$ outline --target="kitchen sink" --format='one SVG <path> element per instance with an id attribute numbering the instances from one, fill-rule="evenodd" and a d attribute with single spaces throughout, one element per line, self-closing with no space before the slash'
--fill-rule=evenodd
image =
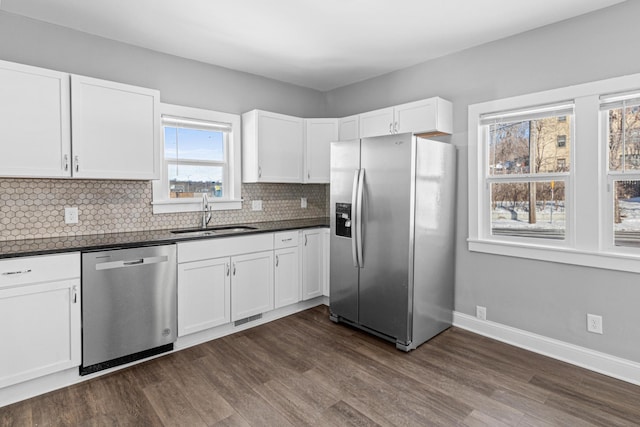
<path id="1" fill-rule="evenodd" d="M 175 234 L 199 236 L 215 235 L 248 232 L 246 231 L 256 230 L 256 227 L 244 226 L 223 226 L 221 227 L 211 227 L 204 229 L 201 228 L 189 229 L 172 230 L 171 233 Z"/>

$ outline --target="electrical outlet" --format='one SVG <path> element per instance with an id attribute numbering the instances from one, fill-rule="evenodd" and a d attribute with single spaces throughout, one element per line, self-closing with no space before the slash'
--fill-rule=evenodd
<path id="1" fill-rule="evenodd" d="M 306 210 L 307 206 L 307 198 L 305 197 L 301 197 L 301 208 L 305 208 Z"/>
<path id="2" fill-rule="evenodd" d="M 603 321 L 602 316 L 591 314 L 587 314 L 587 331 L 590 332 L 599 334 L 603 334 Z"/>
<path id="3" fill-rule="evenodd" d="M 262 211 L 263 209 L 262 204 L 262 200 L 253 200 L 252 203 L 252 210 L 255 211 Z"/>
<path id="4" fill-rule="evenodd" d="M 78 208 L 76 207 L 65 207 L 65 223 L 68 224 L 77 224 L 78 222 Z"/>
<path id="5" fill-rule="evenodd" d="M 476 306 L 476 317 L 481 320 L 486 320 L 487 318 L 487 316 L 486 307 L 480 306 Z"/>

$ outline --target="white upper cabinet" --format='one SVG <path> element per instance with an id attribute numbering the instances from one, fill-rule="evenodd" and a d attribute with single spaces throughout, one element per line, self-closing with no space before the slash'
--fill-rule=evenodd
<path id="1" fill-rule="evenodd" d="M 392 106 L 388 108 L 380 109 L 365 113 L 360 114 L 360 138 L 372 137 L 374 136 L 387 135 L 393 133 L 394 115 L 394 110 Z"/>
<path id="2" fill-rule="evenodd" d="M 401 133 L 410 133 L 431 135 L 452 134 L 452 103 L 439 97 L 434 97 L 422 100 L 360 114 L 360 138 Z"/>
<path id="3" fill-rule="evenodd" d="M 303 183 L 329 183 L 330 177 L 330 143 L 338 140 L 338 119 L 329 118 L 327 119 L 305 119 L 305 151 L 304 172 Z"/>
<path id="4" fill-rule="evenodd" d="M 0 176 L 29 177 L 66 177 L 112 179 L 158 179 L 160 169 L 160 154 L 159 91 L 116 83 L 7 62 L 0 60 L 0 140 L 2 144 L 2 155 L 0 159 Z"/>
<path id="5" fill-rule="evenodd" d="M 159 91 L 86 77 L 73 75 L 71 79 L 71 87 L 73 159 L 73 176 L 80 178 L 117 179 L 159 179 L 160 155 Z"/>
<path id="6" fill-rule="evenodd" d="M 69 74 L 2 61 L 0 61 L 0 138 L 2 149 L 0 157 L 0 175 L 19 177 L 70 177 L 70 120 L 69 97 Z"/>
<path id="7" fill-rule="evenodd" d="M 304 120 L 301 118 L 258 110 L 253 110 L 242 115 L 243 129 L 243 182 L 303 183 L 303 155 L 304 133 Z"/>
<path id="8" fill-rule="evenodd" d="M 354 115 L 339 119 L 339 140 L 344 141 L 358 139 L 360 134 L 359 127 L 360 119 L 360 115 Z"/>

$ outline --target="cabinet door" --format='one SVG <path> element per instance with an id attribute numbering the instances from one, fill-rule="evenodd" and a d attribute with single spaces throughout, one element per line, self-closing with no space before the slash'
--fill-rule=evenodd
<path id="1" fill-rule="evenodd" d="M 13 384 L 81 365 L 80 283 L 79 278 L 42 284 L 20 286 L 0 290 L 0 330 L 0 340 L 2 347 L 0 354 L 0 388 Z"/>
<path id="2" fill-rule="evenodd" d="M 230 305 L 231 301 L 230 292 L 230 257 L 178 264 L 178 335 L 182 336 L 214 327 L 230 322 Z"/>
<path id="3" fill-rule="evenodd" d="M 305 119 L 305 160 L 304 183 L 329 183 L 330 177 L 330 143 L 338 140 L 338 119 Z"/>
<path id="4" fill-rule="evenodd" d="M 394 117 L 394 111 L 393 107 L 391 107 L 360 114 L 360 136 L 361 138 L 392 134 L 393 131 Z"/>
<path id="5" fill-rule="evenodd" d="M 273 250 L 231 257 L 232 270 L 231 299 L 232 303 L 231 320 L 234 321 L 258 314 L 273 310 L 274 306 L 274 289 Z"/>
<path id="6" fill-rule="evenodd" d="M 313 230 L 307 230 L 303 232 L 302 253 L 302 277 L 303 295 L 302 299 L 305 300 L 323 295 L 323 264 L 323 238 L 321 229 L 315 229 Z"/>
<path id="7" fill-rule="evenodd" d="M 72 95 L 73 175 L 78 178 L 119 179 L 159 179 L 160 160 L 159 91 L 75 75 L 71 77 Z"/>
<path id="8" fill-rule="evenodd" d="M 395 107 L 395 118 L 396 122 L 394 125 L 395 133 L 404 133 L 450 134 L 452 131 L 452 105 L 450 102 L 438 97 L 431 98 L 404 104 Z"/>
<path id="9" fill-rule="evenodd" d="M 299 183 L 303 182 L 303 142 L 304 136 L 303 119 L 279 114 L 260 111 L 258 119 L 257 139 L 258 157 L 258 182 Z"/>
<path id="10" fill-rule="evenodd" d="M 428 99 L 400 105 L 395 107 L 395 117 L 397 133 L 410 133 L 425 131 L 435 130 L 436 126 L 436 110 L 437 106 L 434 98 Z"/>
<path id="11" fill-rule="evenodd" d="M 288 248 L 274 250 L 275 258 L 275 308 L 279 308 L 288 305 L 296 303 L 300 301 L 301 293 L 299 269 L 299 247 L 290 247 Z"/>
<path id="12" fill-rule="evenodd" d="M 354 115 L 352 116 L 346 117 L 339 119 L 339 140 L 344 141 L 356 139 L 360 138 L 359 127 L 359 115 Z"/>
<path id="13" fill-rule="evenodd" d="M 0 60 L 0 139 L 3 143 L 0 158 L 0 174 L 4 176 L 27 177 L 70 177 L 70 131 L 69 78 L 68 74 L 7 62 Z"/>

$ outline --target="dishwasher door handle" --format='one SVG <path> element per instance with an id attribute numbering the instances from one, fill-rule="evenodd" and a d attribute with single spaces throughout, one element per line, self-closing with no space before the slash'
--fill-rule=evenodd
<path id="1" fill-rule="evenodd" d="M 131 260 L 121 261 L 103 262 L 105 263 L 96 264 L 95 269 L 98 270 L 107 270 L 120 268 L 133 267 L 152 264 L 157 264 L 169 261 L 168 260 L 168 256 L 157 256 L 155 257 L 150 257 Z"/>

